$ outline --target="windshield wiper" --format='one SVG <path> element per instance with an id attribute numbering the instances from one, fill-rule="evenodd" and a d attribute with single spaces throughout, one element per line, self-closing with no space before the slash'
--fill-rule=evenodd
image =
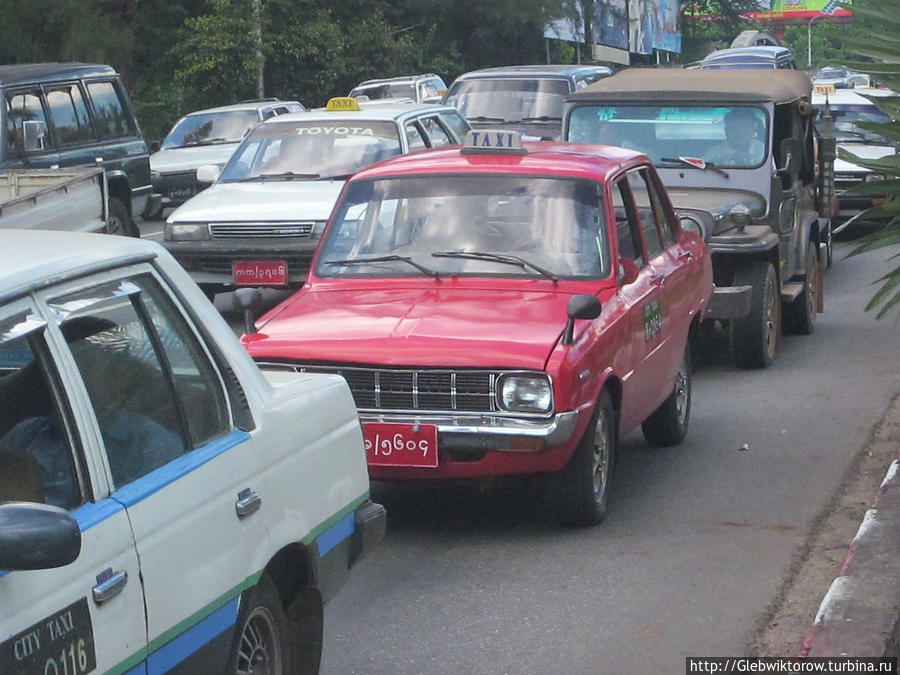
<path id="1" fill-rule="evenodd" d="M 303 173 L 295 173 L 287 170 L 287 172 L 262 174 L 241 179 L 239 182 L 250 182 L 257 181 L 261 182 L 271 180 L 292 180 L 296 179 L 303 180 L 316 179 L 320 177 L 320 175 L 316 173 L 311 173 L 307 174 Z"/>
<path id="2" fill-rule="evenodd" d="M 544 116 L 528 117 L 524 117 L 519 121 L 528 123 L 539 122 L 562 122 L 562 117 L 549 116 L 543 115 Z"/>
<path id="3" fill-rule="evenodd" d="M 504 118 L 500 117 L 478 116 L 469 117 L 466 119 L 470 122 L 483 123 L 505 123 L 510 121 Z"/>
<path id="4" fill-rule="evenodd" d="M 332 265 L 342 265 L 346 266 L 355 265 L 362 265 L 372 263 L 399 261 L 407 263 L 425 274 L 439 280 L 441 275 L 438 272 L 416 262 L 407 256 L 393 255 L 385 255 L 376 257 L 348 259 L 332 261 L 326 261 L 325 264 Z"/>
<path id="5" fill-rule="evenodd" d="M 727 178 L 729 176 L 728 172 L 711 162 L 707 162 L 699 158 L 679 157 L 675 158 L 665 157 L 661 157 L 659 161 L 686 166 L 702 170 L 711 170 L 722 175 Z"/>
<path id="6" fill-rule="evenodd" d="M 223 137 L 217 137 L 215 138 L 210 138 L 202 139 L 194 141 L 187 142 L 183 147 L 188 147 L 208 145 L 216 144 L 226 142 L 230 140 Z M 235 140 L 230 142 L 236 142 Z"/>
<path id="7" fill-rule="evenodd" d="M 552 272 L 521 257 L 509 254 L 502 254 L 474 251 L 439 251 L 430 253 L 434 257 L 440 257 L 457 258 L 479 260 L 519 266 L 524 269 L 530 269 L 547 278 L 551 279 L 554 283 L 558 282 L 558 276 Z"/>
<path id="8" fill-rule="evenodd" d="M 336 174 L 325 176 L 317 176 L 317 180 L 346 180 L 355 175 L 355 172 L 351 173 Z"/>

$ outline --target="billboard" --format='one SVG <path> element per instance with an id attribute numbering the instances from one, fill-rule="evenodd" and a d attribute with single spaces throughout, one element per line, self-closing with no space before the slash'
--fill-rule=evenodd
<path id="1" fill-rule="evenodd" d="M 628 50 L 629 46 L 628 13 L 628 0 L 604 0 L 595 4 L 595 11 L 593 31 L 594 44 L 603 45 Z"/>
<path id="2" fill-rule="evenodd" d="M 838 6 L 838 0 L 771 0 L 770 10 L 766 11 L 754 12 L 747 15 L 755 20 L 779 23 L 800 23 L 817 16 L 824 15 L 838 19 L 847 19 L 852 16 L 852 12 Z"/>
<path id="3" fill-rule="evenodd" d="M 655 9 L 652 13 L 653 37 L 653 49 L 676 53 L 681 53 L 680 10 L 681 0 L 654 0 Z"/>

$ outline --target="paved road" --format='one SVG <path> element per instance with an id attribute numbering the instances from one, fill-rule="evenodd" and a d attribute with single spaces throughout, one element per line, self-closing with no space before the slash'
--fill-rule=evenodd
<path id="1" fill-rule="evenodd" d="M 827 272 L 827 308 L 814 335 L 785 338 L 771 370 L 738 372 L 718 358 L 707 358 L 696 374 L 692 425 L 686 443 L 675 449 L 649 449 L 637 433 L 625 439 L 609 519 L 595 529 L 562 529 L 549 517 L 549 507 L 526 489 L 510 487 L 492 490 L 375 486 L 375 494 L 389 509 L 388 533 L 382 547 L 354 571 L 349 583 L 327 609 L 322 674 L 541 673 L 684 673 L 684 656 L 744 654 L 756 621 L 764 614 L 811 522 L 837 487 L 845 468 L 900 385 L 894 321 L 878 321 L 861 310 L 873 289 L 867 285 L 887 269 L 887 251 L 844 260 L 847 244 L 838 246 L 835 266 Z M 823 595 L 832 579 L 822 579 Z"/>

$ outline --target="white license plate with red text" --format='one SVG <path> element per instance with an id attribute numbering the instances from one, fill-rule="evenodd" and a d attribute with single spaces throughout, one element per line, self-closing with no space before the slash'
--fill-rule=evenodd
<path id="1" fill-rule="evenodd" d="M 388 423 L 368 422 L 363 424 L 364 445 L 368 464 L 372 466 L 426 467 L 434 468 L 438 466 L 437 437 L 437 427 L 432 425 L 394 424 Z"/>

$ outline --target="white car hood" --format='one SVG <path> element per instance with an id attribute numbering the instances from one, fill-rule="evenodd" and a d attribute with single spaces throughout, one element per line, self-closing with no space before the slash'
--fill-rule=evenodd
<path id="1" fill-rule="evenodd" d="M 217 183 L 190 199 L 174 211 L 168 218 L 169 223 L 192 222 L 235 222 L 260 221 L 328 220 L 345 180 L 297 181 L 299 180 L 236 183 Z"/>
<path id="2" fill-rule="evenodd" d="M 895 154 L 895 149 L 890 146 L 871 145 L 855 143 L 841 143 L 837 145 L 842 149 L 852 153 L 857 156 L 864 159 L 877 159 Z M 835 160 L 834 169 L 835 173 L 869 172 L 869 170 L 842 159 L 838 158 Z"/>
<path id="3" fill-rule="evenodd" d="M 240 143 L 235 142 L 161 150 L 151 155 L 150 160 L 151 170 L 162 173 L 185 171 L 198 168 L 199 166 L 212 164 L 223 166 L 229 159 Z"/>

